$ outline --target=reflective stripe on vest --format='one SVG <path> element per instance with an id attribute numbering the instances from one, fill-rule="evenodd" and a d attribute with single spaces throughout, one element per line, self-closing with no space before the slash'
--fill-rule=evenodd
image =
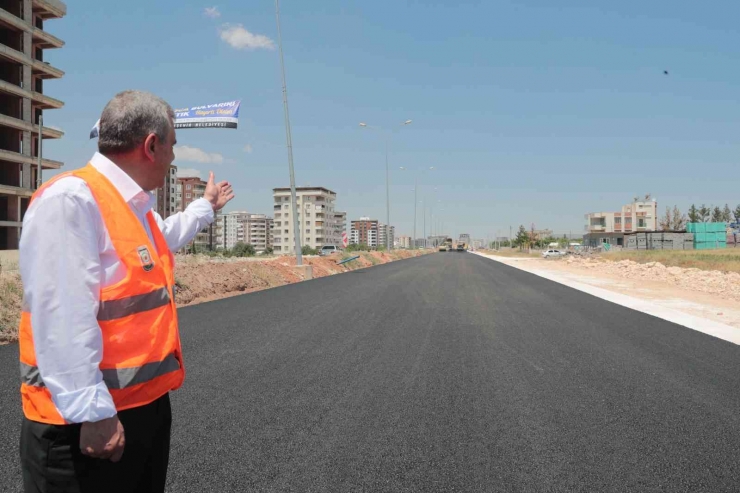
<path id="1" fill-rule="evenodd" d="M 134 314 L 165 306 L 170 302 L 169 292 L 167 286 L 151 292 L 120 299 L 101 301 L 97 317 L 98 321 L 107 321 L 122 318 Z"/>
<path id="2" fill-rule="evenodd" d="M 155 378 L 180 369 L 180 364 L 174 354 L 170 354 L 164 360 L 157 362 L 151 362 L 139 367 L 110 369 L 101 370 L 103 375 L 103 379 L 108 389 L 122 389 L 147 382 Z M 23 384 L 35 387 L 46 387 L 36 366 L 28 365 L 20 362 L 21 380 Z"/>
<path id="3" fill-rule="evenodd" d="M 162 288 L 145 294 L 113 300 L 101 301 L 97 317 L 98 321 L 108 321 L 165 306 L 170 302 L 170 296 L 167 288 Z M 24 298 L 22 305 L 22 311 L 26 312 L 30 312 L 30 307 Z M 174 294 L 174 285 L 172 288 Z"/>

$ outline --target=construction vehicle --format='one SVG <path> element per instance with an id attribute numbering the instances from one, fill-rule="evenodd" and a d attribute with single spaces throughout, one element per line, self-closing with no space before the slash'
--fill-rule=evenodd
<path id="1" fill-rule="evenodd" d="M 441 243 L 439 247 L 439 251 L 441 252 L 443 251 L 448 252 L 453 250 L 453 247 L 452 238 L 446 238 L 443 243 Z"/>

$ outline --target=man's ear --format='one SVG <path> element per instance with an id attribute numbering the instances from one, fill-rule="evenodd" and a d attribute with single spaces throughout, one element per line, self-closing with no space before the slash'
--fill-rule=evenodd
<path id="1" fill-rule="evenodd" d="M 148 159 L 155 161 L 155 151 L 157 142 L 157 138 L 156 134 L 152 133 L 145 138 L 144 144 L 144 152 Z"/>

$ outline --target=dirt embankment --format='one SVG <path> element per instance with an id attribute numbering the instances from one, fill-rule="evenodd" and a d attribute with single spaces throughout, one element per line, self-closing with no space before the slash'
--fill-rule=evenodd
<path id="1" fill-rule="evenodd" d="M 584 269 L 596 273 L 601 273 L 632 280 L 658 281 L 690 290 L 719 296 L 723 298 L 740 301 L 740 274 L 733 272 L 723 272 L 715 270 L 701 270 L 696 268 L 668 267 L 658 262 L 640 263 L 630 260 L 613 261 L 591 258 L 583 258 L 575 256 L 570 256 L 559 261 L 573 267 Z"/>
<path id="2" fill-rule="evenodd" d="M 176 299 L 178 306 L 190 305 L 303 281 L 302 273 L 295 268 L 295 257 L 262 258 L 258 257 L 242 258 L 225 258 L 202 256 L 176 256 Z M 304 257 L 304 264 L 312 265 L 314 278 L 323 277 L 349 271 L 422 255 L 431 251 L 395 250 L 391 252 L 357 252 L 327 257 Z M 20 276 L 14 273 L 0 275 L 0 344 L 16 341 L 23 294 Z M 359 255 L 359 258 L 338 266 L 340 260 Z"/>

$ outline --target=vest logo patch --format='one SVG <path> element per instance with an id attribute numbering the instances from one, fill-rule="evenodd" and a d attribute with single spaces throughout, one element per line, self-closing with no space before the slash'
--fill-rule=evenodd
<path id="1" fill-rule="evenodd" d="M 137 249 L 143 269 L 148 272 L 152 270 L 154 266 L 154 263 L 151 256 L 150 252 L 146 246 L 142 246 Z"/>

